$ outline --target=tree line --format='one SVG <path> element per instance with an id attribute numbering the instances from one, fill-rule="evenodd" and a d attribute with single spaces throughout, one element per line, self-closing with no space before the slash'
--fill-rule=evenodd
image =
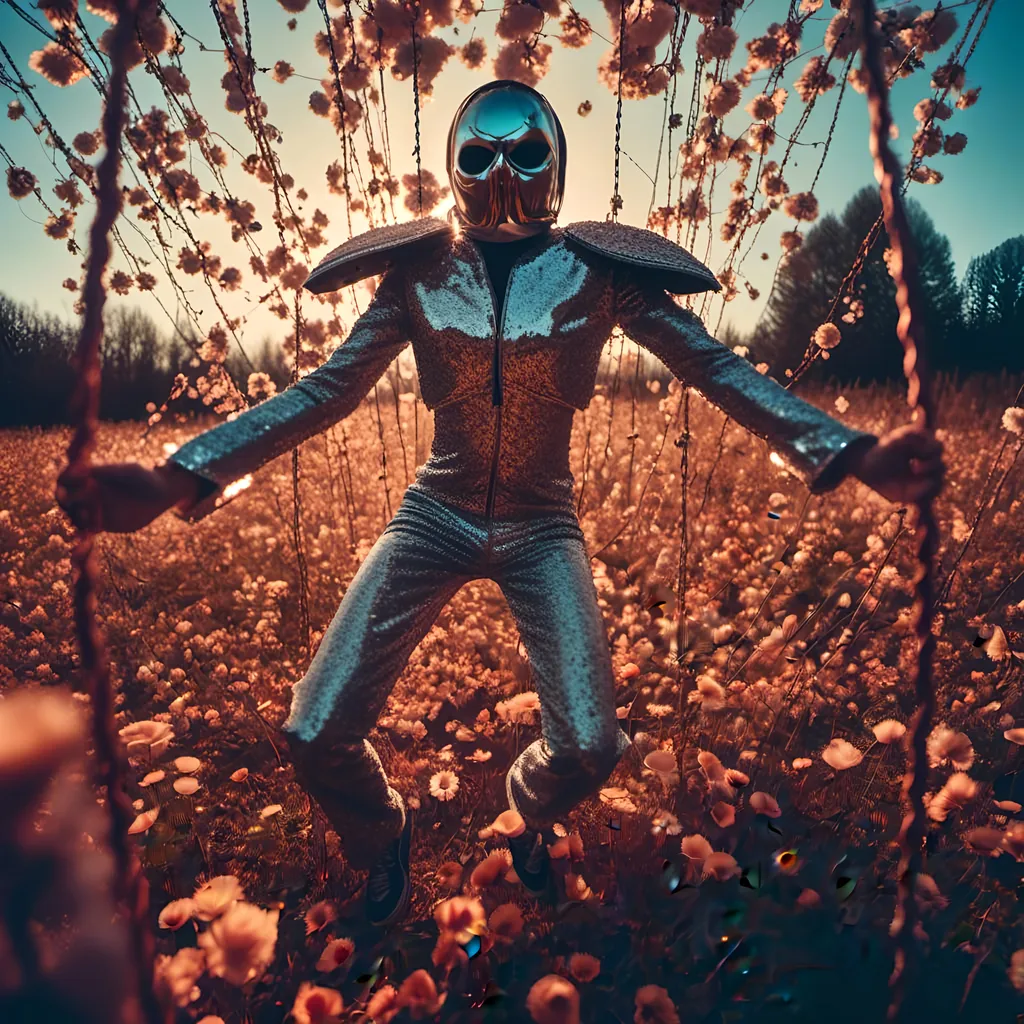
<path id="1" fill-rule="evenodd" d="M 949 242 L 913 199 L 908 204 L 926 310 L 926 341 L 933 369 L 963 377 L 976 373 L 1024 372 L 1024 235 L 1011 238 L 991 251 L 971 260 L 962 283 L 957 282 Z M 781 264 L 772 297 L 755 329 L 745 338 L 728 326 L 719 338 L 731 347 L 745 343 L 752 362 L 767 362 L 775 378 L 801 362 L 816 329 L 826 321 L 863 240 L 880 213 L 878 191 L 869 185 L 855 195 L 840 215 L 826 214 L 808 231 L 800 248 Z M 0 293 L 0 427 L 66 424 L 75 376 L 74 357 L 78 328 L 51 315 L 40 313 Z M 151 318 L 137 308 L 116 307 L 106 317 L 102 349 L 101 419 L 114 421 L 146 419 L 148 402 L 162 403 L 180 371 L 193 378 L 203 367 L 193 354 L 200 344 L 188 325 L 164 338 Z M 838 306 L 832 318 L 842 332 L 842 342 L 812 366 L 806 377 L 846 383 L 903 381 L 902 350 L 896 335 L 895 286 L 885 262 L 888 240 L 883 228 L 864 263 L 851 304 Z M 290 383 L 290 372 L 279 345 L 267 338 L 250 366 L 239 351 L 230 351 L 226 367 L 243 391 L 251 370 L 266 372 L 281 391 Z M 203 404 L 184 395 L 174 402 L 174 412 L 205 411 Z M 650 376 L 669 379 L 659 366 Z"/>
<path id="2" fill-rule="evenodd" d="M 948 241 L 917 202 L 910 200 L 907 207 L 912 231 L 925 310 L 926 345 L 933 370 L 958 375 L 1024 371 L 1024 235 L 1011 238 L 994 249 L 970 261 L 962 283 L 957 281 Z M 755 361 L 767 361 L 774 376 L 799 364 L 817 328 L 824 323 L 863 242 L 881 211 L 878 189 L 868 186 L 855 195 L 840 215 L 826 214 L 808 231 L 800 249 L 781 266 L 771 301 L 746 342 Z M 851 303 L 839 305 L 833 318 L 843 337 L 827 361 L 818 359 L 807 375 L 808 379 L 837 379 L 840 383 L 903 380 L 903 351 L 896 334 L 895 284 L 886 265 L 887 236 L 883 228 L 868 254 Z"/>
<path id="3" fill-rule="evenodd" d="M 76 376 L 75 361 L 79 325 L 67 323 L 55 316 L 38 312 L 0 293 L 0 427 L 53 425 L 70 423 L 69 406 Z M 142 420 L 148 417 L 147 402 L 161 403 L 168 397 L 177 373 L 185 373 L 192 380 L 208 365 L 192 354 L 202 345 L 190 326 L 178 326 L 170 338 L 162 335 L 153 319 L 137 308 L 116 307 L 106 315 L 101 350 L 100 419 L 113 421 Z M 279 346 L 267 338 L 250 365 L 238 350 L 228 353 L 226 368 L 244 393 L 248 375 L 255 370 L 267 373 L 280 390 L 287 386 L 292 375 Z M 182 396 L 173 403 L 174 412 L 203 412 L 206 408 L 200 400 Z"/>

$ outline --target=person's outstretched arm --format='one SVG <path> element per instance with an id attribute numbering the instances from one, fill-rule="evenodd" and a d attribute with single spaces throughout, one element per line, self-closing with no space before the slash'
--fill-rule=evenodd
<path id="1" fill-rule="evenodd" d="M 324 364 L 273 397 L 202 433 L 180 447 L 165 463 L 151 470 L 133 463 L 92 466 L 88 479 L 72 479 L 65 471 L 58 480 L 57 500 L 74 520 L 79 513 L 87 488 L 96 487 L 100 519 L 97 529 L 127 533 L 140 529 L 171 507 L 179 517 L 195 522 L 214 511 L 225 488 L 354 411 L 376 381 L 411 340 L 402 273 L 392 270 L 385 275 L 368 307 L 355 322 L 347 338 Z"/>
<path id="2" fill-rule="evenodd" d="M 641 282 L 631 271 L 615 268 L 616 320 L 628 336 L 658 357 L 684 385 L 692 386 L 747 430 L 768 442 L 814 494 L 832 490 L 848 475 L 854 475 L 893 501 L 913 501 L 939 488 L 944 468 L 941 461 L 942 446 L 930 433 L 911 426 L 899 428 L 883 437 L 848 427 L 790 391 L 710 335 L 700 317 L 678 305 L 663 289 Z"/>
<path id="3" fill-rule="evenodd" d="M 168 464 L 188 470 L 204 479 L 196 503 L 178 505 L 175 513 L 194 522 L 215 509 L 216 501 L 226 487 L 352 413 L 391 363 L 409 343 L 411 336 L 401 272 L 391 271 L 384 276 L 369 306 L 357 319 L 348 336 L 325 363 L 278 394 L 191 439 L 167 459 Z"/>

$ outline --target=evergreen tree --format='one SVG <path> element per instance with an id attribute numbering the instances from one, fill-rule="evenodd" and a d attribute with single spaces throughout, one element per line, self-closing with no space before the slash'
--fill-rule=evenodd
<path id="1" fill-rule="evenodd" d="M 782 267 L 772 300 L 751 342 L 758 360 L 766 359 L 780 380 L 783 369 L 798 366 L 816 329 L 827 320 L 831 304 L 856 257 L 860 245 L 882 210 L 877 189 L 867 186 L 853 197 L 840 216 L 826 215 L 806 235 L 802 248 Z M 856 311 L 842 304 L 832 321 L 841 329 L 843 340 L 826 361 L 819 359 L 810 373 L 821 380 L 833 376 L 842 381 L 903 379 L 903 351 L 896 334 L 895 285 L 882 258 L 889 241 L 883 228 L 871 249 L 856 284 L 855 303 L 860 303 L 860 317 L 850 324 L 839 318 Z M 939 232 L 921 206 L 912 200 L 908 204 L 908 216 L 917 254 L 925 311 L 926 341 L 934 369 L 952 369 L 968 354 L 956 348 L 962 334 L 959 293 L 948 239 Z"/>
<path id="2" fill-rule="evenodd" d="M 997 373 L 1004 368 L 1013 373 L 1024 371 L 1024 234 L 1008 240 L 989 252 L 972 260 L 967 269 L 964 284 L 964 312 L 967 340 L 980 369 Z"/>

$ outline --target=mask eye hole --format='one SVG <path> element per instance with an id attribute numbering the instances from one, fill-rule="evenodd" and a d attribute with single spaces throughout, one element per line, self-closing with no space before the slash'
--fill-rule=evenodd
<path id="1" fill-rule="evenodd" d="M 548 143 L 542 139 L 528 139 L 517 144 L 509 151 L 509 158 L 512 164 L 518 169 L 529 172 L 533 172 L 542 168 L 551 152 Z"/>
<path id="2" fill-rule="evenodd" d="M 479 144 L 467 144 L 459 151 L 458 166 L 465 174 L 475 176 L 485 172 L 495 158 L 495 152 L 487 147 Z"/>

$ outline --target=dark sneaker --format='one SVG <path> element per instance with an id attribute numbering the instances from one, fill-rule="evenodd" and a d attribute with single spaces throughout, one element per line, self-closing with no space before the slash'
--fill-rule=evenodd
<path id="1" fill-rule="evenodd" d="M 391 843 L 369 871 L 367 882 L 365 903 L 367 920 L 374 926 L 386 926 L 402 919 L 409 909 L 411 894 L 410 858 L 412 825 L 412 811 L 406 807 L 406 820 L 402 833 Z"/>
<path id="2" fill-rule="evenodd" d="M 512 856 L 513 866 L 517 875 L 525 888 L 535 897 L 543 897 L 550 893 L 551 883 L 550 856 L 547 849 L 547 839 L 543 833 L 528 828 L 518 837 L 506 837 Z"/>

